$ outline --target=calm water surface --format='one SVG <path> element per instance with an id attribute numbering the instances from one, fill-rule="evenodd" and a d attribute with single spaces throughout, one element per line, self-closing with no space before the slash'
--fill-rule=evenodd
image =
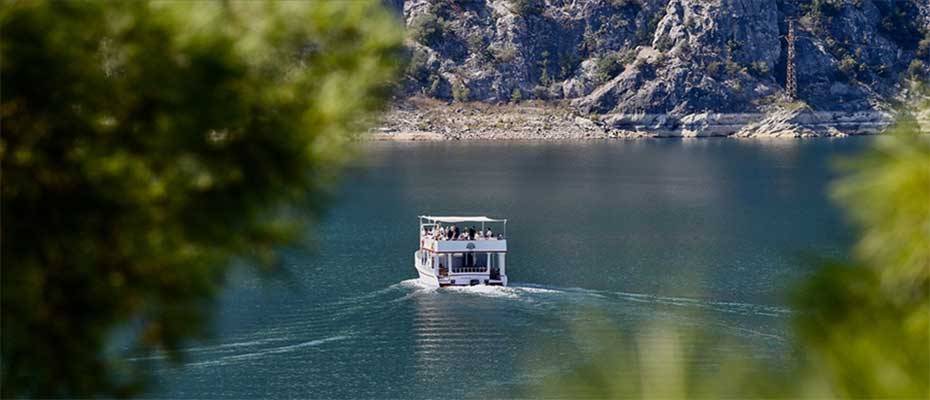
<path id="1" fill-rule="evenodd" d="M 741 141 L 723 139 L 589 142 L 463 143 L 372 143 L 359 166 L 348 175 L 339 200 L 314 232 L 313 250 L 284 250 L 284 262 L 289 275 L 263 279 L 243 270 L 234 274 L 220 304 L 213 338 L 192 345 L 182 365 L 155 364 L 157 380 L 152 397 L 242 398 L 259 397 L 392 398 L 527 396 L 531 387 L 588 361 L 593 346 L 576 332 L 589 328 L 618 341 L 648 337 L 656 326 L 702 330 L 712 338 L 686 340 L 685 347 L 702 351 L 683 356 L 685 364 L 712 369 L 718 357 L 747 357 L 780 369 L 790 361 L 788 289 L 812 270 L 803 255 L 841 256 L 852 234 L 826 196 L 832 158 L 861 150 L 869 139 L 850 138 L 841 140 Z M 510 287 L 428 290 L 414 284 L 413 252 L 417 249 L 417 214 L 483 214 L 508 218 Z"/>

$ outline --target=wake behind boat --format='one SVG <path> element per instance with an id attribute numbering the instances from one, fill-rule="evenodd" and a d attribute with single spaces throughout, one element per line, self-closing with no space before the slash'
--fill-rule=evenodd
<path id="1" fill-rule="evenodd" d="M 419 216 L 420 232 L 420 247 L 415 253 L 415 266 L 422 284 L 433 287 L 454 286 L 489 285 L 506 286 L 505 261 L 507 249 L 506 230 L 506 219 L 495 219 L 484 216 Z M 495 233 L 491 227 L 501 226 L 500 233 Z"/>

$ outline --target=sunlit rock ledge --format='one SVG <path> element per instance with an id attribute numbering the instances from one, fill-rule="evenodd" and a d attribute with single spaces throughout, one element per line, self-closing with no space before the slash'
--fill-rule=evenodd
<path id="1" fill-rule="evenodd" d="M 605 139 L 730 137 L 735 138 L 792 138 L 837 137 L 880 134 L 893 122 L 895 115 L 888 111 L 815 111 L 804 105 L 790 105 L 761 113 L 695 113 L 680 115 L 653 113 L 619 113 L 583 115 L 564 103 L 534 101 L 514 104 L 454 103 L 420 99 L 397 106 L 382 117 L 379 125 L 369 131 L 368 139 L 409 141 L 416 140 L 556 140 Z M 930 133 L 930 115 L 918 115 L 917 119 Z"/>

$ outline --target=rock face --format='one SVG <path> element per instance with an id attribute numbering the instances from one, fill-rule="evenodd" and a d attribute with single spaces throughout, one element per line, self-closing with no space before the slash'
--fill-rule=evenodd
<path id="1" fill-rule="evenodd" d="M 796 65 L 799 101 L 809 105 L 811 112 L 843 112 L 874 111 L 897 98 L 913 79 L 927 81 L 930 71 L 930 1 L 923 0 L 389 0 L 402 14 L 408 29 L 411 61 L 403 85 L 406 94 L 448 99 L 499 102 L 532 99 L 567 99 L 580 114 L 601 114 L 601 120 L 616 122 L 618 128 L 636 118 L 683 134 L 719 113 L 756 114 L 779 108 L 772 105 L 789 103 L 785 93 L 787 20 L 796 20 Z M 652 120 L 645 115 L 664 115 L 667 120 Z"/>
<path id="2" fill-rule="evenodd" d="M 625 112 L 669 113 L 679 115 L 710 110 L 726 110 L 730 112 L 744 112 L 752 109 L 754 100 L 775 94 L 778 85 L 771 73 L 780 55 L 780 48 L 776 7 L 774 2 L 767 0 L 727 0 L 715 2 L 684 0 L 671 0 L 665 7 L 663 16 L 658 24 L 650 47 L 640 51 L 635 62 L 612 80 L 576 103 L 590 111 L 604 113 L 619 109 Z M 743 66 L 751 66 L 757 70 L 751 73 Z"/>
<path id="3" fill-rule="evenodd" d="M 794 138 L 813 137 L 836 137 L 847 136 L 849 131 L 861 134 L 877 134 L 890 122 L 892 117 L 889 113 L 877 111 L 861 111 L 853 113 L 846 112 L 814 111 L 809 106 L 792 104 L 780 109 L 772 111 L 763 120 L 747 124 L 732 135 L 736 137 L 790 137 Z"/>
<path id="4" fill-rule="evenodd" d="M 509 101 L 515 98 L 574 98 L 586 95 L 618 73 L 638 46 L 650 44 L 661 4 L 654 1 L 622 0 L 560 1 L 524 0 L 405 0 L 403 10 L 410 38 L 408 42 L 412 61 L 407 73 L 406 91 L 447 99 L 454 97 L 485 101 Z"/>

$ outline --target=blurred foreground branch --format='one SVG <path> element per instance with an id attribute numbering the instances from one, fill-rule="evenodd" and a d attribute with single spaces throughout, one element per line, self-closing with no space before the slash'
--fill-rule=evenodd
<path id="1" fill-rule="evenodd" d="M 2 396 L 51 396 L 126 395 L 137 393 L 144 381 L 141 369 L 103 351 L 115 328 L 131 331 L 133 348 L 141 353 L 161 349 L 173 354 L 186 339 L 200 334 L 231 257 L 246 256 L 266 261 L 275 247 L 294 238 L 317 209 L 351 149 L 352 134 L 361 128 L 358 122 L 382 107 L 398 66 L 403 31 L 378 2 L 57 2 L 23 1 L 5 4 L 0 12 L 2 31 L 2 139 L 0 145 L 2 169 Z M 301 212 L 285 214 L 280 209 L 297 203 Z"/>

